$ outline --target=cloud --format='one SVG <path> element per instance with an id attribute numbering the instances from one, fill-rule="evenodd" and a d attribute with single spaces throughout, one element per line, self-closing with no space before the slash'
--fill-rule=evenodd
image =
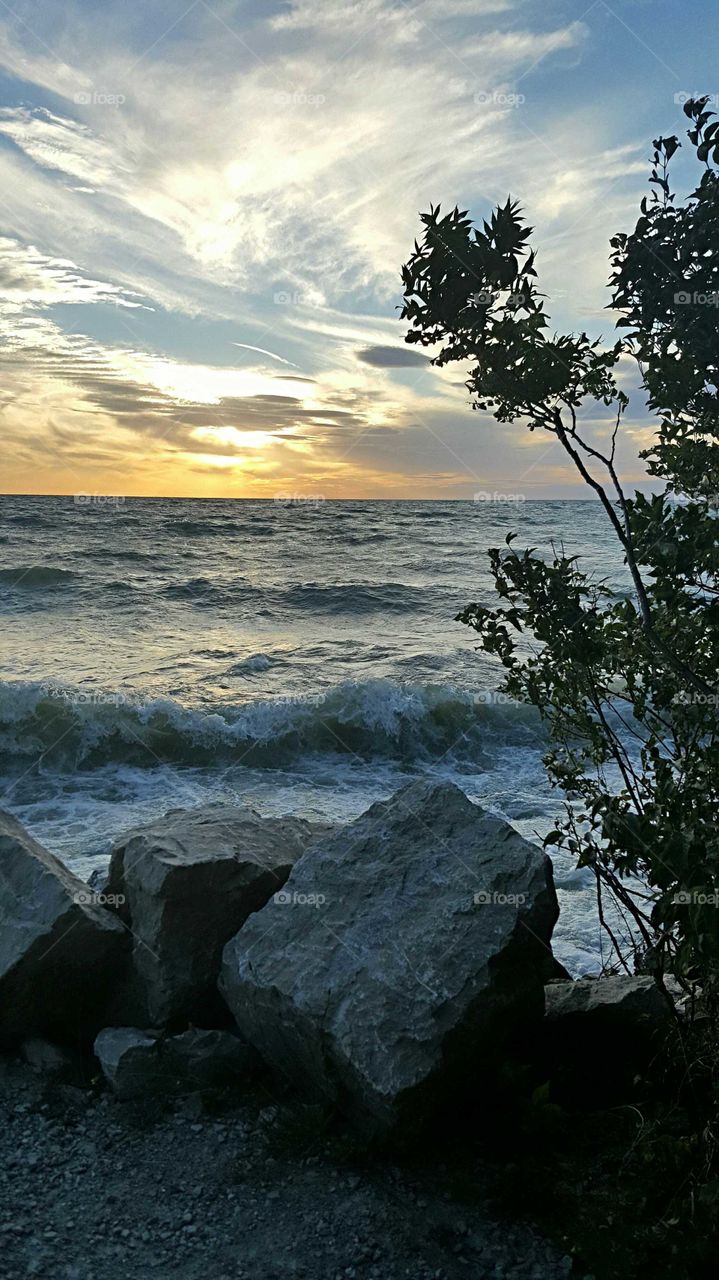
<path id="1" fill-rule="evenodd" d="M 520 31 L 490 31 L 463 44 L 461 52 L 464 58 L 490 58 L 495 73 L 515 66 L 519 69 L 522 63 L 534 65 L 551 53 L 576 48 L 585 42 L 589 34 L 587 26 L 581 22 L 576 21 L 567 26 L 546 32 Z M 529 68 L 525 65 L 523 69 L 525 73 Z"/>
<path id="2" fill-rule="evenodd" d="M 386 346 L 368 346 L 357 352 L 357 359 L 370 366 L 384 368 L 419 366 L 430 365 L 430 359 L 423 354 L 410 348 Z"/>
<path id="3" fill-rule="evenodd" d="M 379 488 L 384 470 L 439 476 L 442 450 L 452 476 L 476 470 L 477 416 L 469 414 L 459 369 L 437 370 L 421 352 L 401 346 L 399 271 L 419 230 L 418 211 L 439 200 L 485 214 L 493 202 L 519 192 L 538 233 L 542 287 L 573 294 L 591 315 L 602 307 L 603 246 L 632 191 L 644 148 L 607 146 L 611 122 L 589 104 L 538 122 L 534 96 L 543 75 L 582 56 L 591 34 L 581 22 L 550 26 L 538 4 L 504 0 L 366 0 L 291 0 L 267 7 L 217 0 L 181 11 L 167 0 L 150 7 L 109 0 L 102 18 L 70 0 L 45 0 L 41 32 L 17 22 L 0 29 L 0 58 L 17 83 L 0 115 L 0 171 L 7 238 L 0 242 L 0 334 L 13 354 L 3 392 L 5 431 L 15 440 L 50 441 L 55 459 L 110 456 L 148 475 L 163 467 L 163 484 L 181 483 L 181 467 L 241 457 L 254 484 L 263 483 L 271 467 L 322 468 L 356 488 L 352 457 Z M 507 94 L 519 80 L 527 106 L 508 107 Z M 60 309 L 83 303 L 82 321 Z M 276 360 L 298 372 L 280 374 Z"/>
<path id="4" fill-rule="evenodd" d="M 89 305 L 100 303 L 111 303 L 117 307 L 136 308 L 143 306 L 141 300 L 109 282 L 88 278 L 69 259 L 57 259 L 44 254 L 32 245 L 24 245 L 11 237 L 0 237 L 0 309 L 7 315 L 16 312 L 28 312 L 60 303 Z M 5 336 L 12 340 L 13 334 L 11 329 Z"/>
<path id="5" fill-rule="evenodd" d="M 45 109 L 5 108 L 0 111 L 0 132 L 10 139 L 41 167 L 58 171 L 83 182 L 91 183 L 90 193 L 98 186 L 121 193 L 122 182 L 127 180 L 129 172 L 110 143 L 95 135 L 87 126 L 68 118 L 55 115 Z"/>
<path id="6" fill-rule="evenodd" d="M 337 29 L 344 39 L 347 31 L 369 31 L 380 23 L 388 26 L 399 39 L 412 40 L 428 22 L 465 17 L 477 19 L 506 12 L 511 6 L 511 0 L 412 0 L 396 5 L 388 4 L 386 0 L 363 0 L 362 5 L 353 0 L 293 0 L 284 12 L 271 19 L 272 28 L 278 31 L 305 30 L 324 31 Z"/>
<path id="7" fill-rule="evenodd" d="M 65 75 L 67 110 L 19 107 L 1 113 L 0 130 L 41 170 L 92 188 L 92 192 L 74 191 L 79 209 L 93 202 L 93 217 L 126 239 L 131 254 L 153 234 L 161 263 L 216 286 L 221 283 L 245 289 L 294 287 L 335 302 L 359 290 L 385 300 L 397 293 L 398 271 L 417 228 L 417 209 L 436 197 L 459 198 L 472 170 L 490 173 L 505 168 L 514 121 L 499 125 L 506 111 L 476 106 L 475 93 L 527 71 L 527 64 L 578 44 L 584 30 L 576 23 L 552 31 L 488 32 L 472 40 L 447 44 L 423 19 L 429 8 L 374 0 L 365 5 L 299 0 L 274 17 L 245 31 L 235 8 L 188 14 L 187 23 L 202 19 L 198 40 L 190 44 L 191 24 L 177 44 L 163 40 L 138 63 L 135 51 L 94 49 L 92 91 L 69 91 L 89 79 L 84 67 Z M 520 170 L 532 147 L 529 138 L 511 144 L 513 174 Z M 66 34 L 51 37 L 70 72 L 74 55 Z M 497 14 L 497 4 L 478 4 L 473 25 Z M 464 5 L 444 5 L 444 16 L 465 14 Z M 131 217 L 118 220 L 117 201 L 126 206 Z M 27 76 L 33 75 L 33 53 L 24 58 Z M 46 78 L 45 60 L 38 60 L 37 75 Z M 308 44 L 301 33 L 310 27 L 314 36 Z M 396 110 L 399 85 L 403 109 Z"/>

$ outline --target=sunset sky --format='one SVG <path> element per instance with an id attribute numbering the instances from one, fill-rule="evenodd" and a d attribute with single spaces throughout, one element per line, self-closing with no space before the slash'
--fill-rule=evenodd
<path id="1" fill-rule="evenodd" d="M 0 85 L 2 405 L 2 492 L 239 496 L 316 493 L 328 497 L 467 497 L 479 491 L 541 496 L 581 494 L 556 447 L 470 411 L 460 369 L 435 371 L 417 349 L 404 347 L 399 276 L 429 202 L 459 203 L 481 218 L 510 192 L 521 199 L 535 232 L 540 278 L 555 324 L 613 337 L 605 289 L 609 235 L 630 227 L 645 185 L 651 138 L 685 129 L 680 100 L 691 93 L 719 94 L 709 0 L 599 0 L 589 5 L 557 0 L 282 0 L 254 3 L 231 0 L 21 0 L 0 6 Z M 630 480 L 641 474 L 634 457 L 648 427 L 637 395 L 627 419 L 620 461 Z"/>

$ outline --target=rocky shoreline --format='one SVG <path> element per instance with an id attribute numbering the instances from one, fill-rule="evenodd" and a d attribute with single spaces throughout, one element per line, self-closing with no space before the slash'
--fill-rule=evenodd
<path id="1" fill-rule="evenodd" d="M 572 1260 L 528 1225 L 499 1215 L 490 1203 L 458 1204 L 446 1188 L 447 1168 L 415 1168 L 396 1161 L 365 1159 L 328 1136 L 323 1121 L 312 1112 L 298 1121 L 297 1105 L 279 1104 L 261 1092 L 208 1109 L 196 1094 L 170 1103 L 120 1102 L 97 1086 L 81 1092 L 63 1084 L 50 1087 L 28 1068 L 8 1061 L 0 1075 L 0 1273 L 9 1280 L 34 1275 L 54 1280 L 116 1280 L 120 1276 L 226 1280 L 458 1280 L 560 1280 L 571 1273 Z"/>
<path id="2" fill-rule="evenodd" d="M 519 1218 L 503 1221 L 483 1196 L 466 1211 L 447 1192 L 453 1161 L 435 1153 L 450 1133 L 457 1153 L 468 1134 L 525 1105 L 539 1087 L 554 1104 L 581 1105 L 581 1091 L 600 1089 L 608 1100 L 631 1097 L 632 1081 L 664 1035 L 672 1015 L 666 999 L 646 976 L 571 981 L 550 952 L 557 907 L 549 858 L 503 822 L 470 803 L 456 786 L 423 782 L 411 785 L 339 830 L 222 805 L 172 812 L 117 842 L 106 877 L 85 886 L 8 815 L 0 815 L 0 1105 L 1 1275 L 64 1275 L 70 1280 L 105 1280 L 120 1274 L 237 1277 L 299 1276 L 377 1280 L 450 1280 L 453 1276 L 553 1278 L 572 1274 L 573 1260 Z"/>

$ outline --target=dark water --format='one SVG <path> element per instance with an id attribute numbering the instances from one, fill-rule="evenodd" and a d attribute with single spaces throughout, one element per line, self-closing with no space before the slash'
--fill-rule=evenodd
<path id="1" fill-rule="evenodd" d="M 348 818 L 414 776 L 447 776 L 535 840 L 551 826 L 560 802 L 548 790 L 541 765 L 543 742 L 534 715 L 494 694 L 500 674 L 492 661 L 476 651 L 472 632 L 452 620 L 469 601 L 493 599 L 485 551 L 516 531 L 519 544 L 545 549 L 561 539 L 601 576 L 616 580 L 621 565 L 600 507 L 588 502 L 300 502 L 137 499 L 76 502 L 72 498 L 4 497 L 0 499 L 0 762 L 2 802 L 82 875 L 97 865 L 120 830 L 168 808 L 222 798 L 245 800 L 265 812 Z M 563 905 L 561 954 L 576 969 L 596 968 L 600 935 L 587 876 L 560 860 L 555 867 Z"/>

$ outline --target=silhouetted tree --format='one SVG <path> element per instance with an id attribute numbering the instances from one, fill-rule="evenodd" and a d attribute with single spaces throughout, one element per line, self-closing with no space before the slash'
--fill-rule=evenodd
<path id="1" fill-rule="evenodd" d="M 612 239 L 611 307 L 619 312 L 623 336 L 609 347 L 585 334 L 551 334 L 522 212 L 510 199 L 479 227 L 459 208 L 443 216 L 439 206 L 423 215 L 424 235 L 403 270 L 407 342 L 442 346 L 433 363 L 471 361 L 467 385 L 475 408 L 490 411 L 500 424 L 520 420 L 555 437 L 604 508 L 630 573 L 632 590 L 623 594 L 585 574 L 575 558 L 555 549 L 550 560 L 511 544 L 489 551 L 500 606 L 472 602 L 458 617 L 478 632 L 483 649 L 501 660 L 506 692 L 539 708 L 552 742 L 545 759 L 550 780 L 565 792 L 564 814 L 546 842 L 567 848 L 596 873 L 600 911 L 622 961 L 661 973 L 669 968 L 685 979 L 715 977 L 719 963 L 719 674 L 719 440 L 719 126 L 703 99 L 686 103 L 691 142 L 703 171 L 697 188 L 681 203 L 670 191 L 668 169 L 679 143 L 675 136 L 654 141 L 650 198 L 644 198 L 634 232 Z M 655 441 L 642 455 L 661 487 L 658 493 L 625 493 L 616 468 L 616 444 L 628 398 L 617 382 L 618 363 L 627 356 L 634 359 L 656 427 Z M 582 427 L 582 413 L 598 404 L 609 410 L 610 442 L 600 448 Z M 603 912 L 603 891 L 609 889 L 627 922 L 628 932 L 613 929 Z"/>

